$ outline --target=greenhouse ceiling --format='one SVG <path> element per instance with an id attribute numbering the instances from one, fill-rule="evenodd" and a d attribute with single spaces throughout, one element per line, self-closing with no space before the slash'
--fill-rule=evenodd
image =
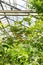
<path id="1" fill-rule="evenodd" d="M 17 20 L 23 18 L 22 16 L 37 15 L 38 14 L 34 11 L 36 10 L 32 11 L 29 7 L 28 9 L 27 5 L 31 6 L 32 5 L 28 3 L 27 0 L 0 0 L 0 20 L 4 20 L 5 22 L 5 20 L 10 21 L 15 21 L 17 18 Z M 25 6 L 24 7 L 24 5 L 25 5 Z M 35 14 L 34 15 L 34 13 L 35 13 Z"/>
<path id="2" fill-rule="evenodd" d="M 23 15 L 22 13 L 17 14 L 19 13 L 17 13 L 15 15 L 15 11 L 16 9 L 16 13 L 18 11 L 25 10 L 29 9 L 27 7 L 27 3 L 29 3 L 25 0 L 0 0 L 0 20 L 5 20 L 10 21 L 8 20 L 12 21 L 11 20 L 13 21 L 19 17 L 15 17 L 18 16 L 27 16 L 28 14 L 29 13 L 25 13 L 28 11 L 24 11 Z M 6 15 L 6 13 L 8 10 L 12 12 L 13 10 L 13 14 L 11 13 L 9 14 L 8 12 Z M 2 14 L 2 11 L 6 11 L 4 12 Z M 20 3 L 19 4 L 19 2 L 20 2 Z M 24 5 L 25 5 L 25 6 L 24 7 Z M 10 18 L 11 18 L 11 19 L 10 20 Z"/>

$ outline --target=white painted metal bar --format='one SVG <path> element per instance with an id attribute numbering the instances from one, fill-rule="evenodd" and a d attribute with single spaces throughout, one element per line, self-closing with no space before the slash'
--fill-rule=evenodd
<path id="1" fill-rule="evenodd" d="M 22 11 L 18 10 L 0 10 L 0 13 L 34 13 L 36 12 L 31 12 L 27 10 L 20 10 Z"/>

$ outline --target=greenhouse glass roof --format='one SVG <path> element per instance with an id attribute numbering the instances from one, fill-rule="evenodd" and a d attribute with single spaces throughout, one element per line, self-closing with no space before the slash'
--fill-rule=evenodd
<path id="1" fill-rule="evenodd" d="M 0 0 L 0 10 L 20 10 L 18 11 L 23 10 L 27 10 L 27 6 L 26 8 L 27 4 L 27 1 L 25 0 Z M 8 16 L 4 15 L 4 16 L 0 16 L 0 20 L 5 22 L 5 21 L 9 22 L 7 21 L 11 21 L 11 22 L 19 19 L 19 20 L 23 17 L 19 16 Z M 2 14 L 7 14 L 5 13 L 4 13 Z M 24 7 L 24 5 L 25 5 L 25 6 Z M 1 12 L 0 14 L 1 15 Z"/>

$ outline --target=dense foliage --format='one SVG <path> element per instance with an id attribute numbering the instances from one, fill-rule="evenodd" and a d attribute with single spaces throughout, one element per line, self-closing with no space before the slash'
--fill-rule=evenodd
<path id="1" fill-rule="evenodd" d="M 43 0 L 29 0 L 31 1 L 27 0 L 33 5 L 31 6 L 33 10 L 33 8 L 37 11 L 35 12 L 42 13 L 43 13 Z"/>
<path id="2" fill-rule="evenodd" d="M 6 37 L 1 39 L 0 37 L 1 41 L 0 39 L 0 65 L 11 65 L 9 64 L 16 65 L 29 65 L 27 64 L 36 65 L 43 65 L 43 21 L 39 21 L 39 19 L 35 24 L 34 26 L 29 28 L 30 27 L 22 26 L 23 25 L 19 22 L 15 22 L 14 25 L 15 26 L 10 26 L 10 30 L 11 30 L 13 34 L 10 36 L 11 35 L 6 35 Z M 4 35 L 6 34 L 5 32 Z"/>
<path id="3" fill-rule="evenodd" d="M 43 17 L 41 17 L 41 19 L 36 19 L 35 24 L 31 26 L 31 19 L 34 17 L 33 16 L 27 17 L 26 17 L 22 19 L 24 20 L 18 22 L 16 21 L 15 21 L 13 26 L 9 24 L 6 26 L 3 25 L 1 21 L 0 24 L 0 28 L 1 32 L 0 39 L 0 65 L 43 65 L 43 20 L 42 20 Z M 23 24 L 23 21 L 24 21 L 28 23 L 28 26 L 27 26 Z M 6 28 L 10 30 L 9 31 L 7 30 L 6 32 Z"/>

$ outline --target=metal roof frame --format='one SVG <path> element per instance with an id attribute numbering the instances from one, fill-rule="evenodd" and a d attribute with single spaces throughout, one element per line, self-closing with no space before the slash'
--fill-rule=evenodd
<path id="1" fill-rule="evenodd" d="M 7 20 L 8 21 L 7 15 L 8 16 L 28 16 L 30 15 L 35 16 L 33 15 L 37 16 L 43 16 L 43 15 L 40 14 L 38 15 L 37 12 L 33 12 L 28 10 L 22 10 L 8 3 L 3 0 L 4 1 L 0 0 L 0 4 L 2 8 L 2 10 L 0 10 L 0 16 L 5 16 L 1 18 L 0 19 L 3 19 L 5 17 Z M 4 8 L 2 4 L 2 3 L 11 7 L 12 9 L 10 10 L 4 10 Z M 23 7 L 21 5 L 17 4 L 15 4 L 20 6 Z M 23 1 L 29 3 L 27 1 L 23 0 Z M 17 10 L 12 10 L 14 9 L 12 8 L 16 9 Z"/>

